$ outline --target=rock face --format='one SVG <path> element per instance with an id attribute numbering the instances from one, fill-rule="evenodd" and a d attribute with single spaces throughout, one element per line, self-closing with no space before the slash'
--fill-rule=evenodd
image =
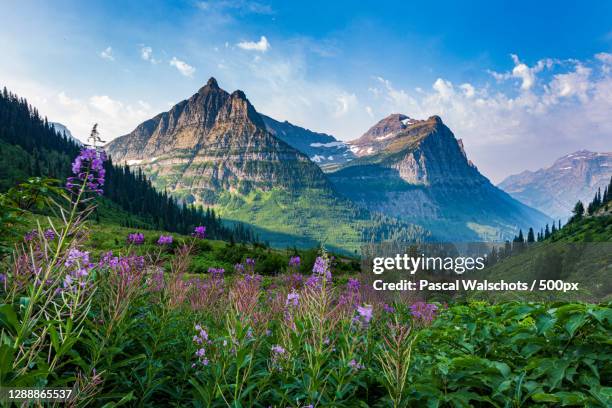
<path id="1" fill-rule="evenodd" d="M 604 189 L 612 175 L 612 152 L 597 153 L 584 150 L 567 155 L 556 160 L 552 166 L 534 171 L 527 171 L 507 177 L 498 186 L 515 198 L 557 219 L 565 219 L 571 215 L 571 211 L 578 200 L 586 204 L 592 200 L 598 188 Z"/>
<path id="2" fill-rule="evenodd" d="M 309 131 L 266 118 L 268 126 L 240 90 L 230 94 L 220 88 L 212 77 L 206 85 L 190 98 L 177 104 L 169 110 L 141 124 L 133 131 L 112 141 L 106 147 L 113 161 L 141 169 L 158 189 L 165 189 L 184 202 L 215 207 L 225 219 L 245 222 L 257 227 L 261 237 L 279 246 L 299 245 L 314 246 L 323 241 L 329 245 L 354 250 L 364 239 L 364 229 L 370 231 L 365 240 L 378 236 L 378 231 L 391 231 L 380 227 L 380 222 L 365 210 L 358 208 L 334 192 L 329 181 L 321 169 L 304 154 L 271 133 L 270 128 L 276 133 L 285 129 L 284 137 L 291 138 L 290 132 L 305 134 Z M 422 230 L 414 228 L 415 233 L 420 235 Z M 407 230 L 405 223 L 401 228 Z"/>
<path id="3" fill-rule="evenodd" d="M 190 98 L 175 105 L 170 111 L 160 114 L 138 126 L 132 133 L 118 138 L 108 144 L 107 149 L 114 161 L 141 167 L 150 175 L 155 183 L 178 193 L 189 203 L 195 202 L 206 205 L 217 204 L 217 195 L 220 191 L 247 194 L 254 189 L 268 190 L 274 187 L 291 189 L 312 187 L 317 188 L 327 188 L 327 181 L 319 169 L 309 161 L 307 157 L 267 131 L 263 120 L 241 90 L 230 94 L 219 88 L 215 79 L 211 78 L 206 85 Z"/>
<path id="4" fill-rule="evenodd" d="M 315 132 L 292 124 L 286 121 L 282 122 L 277 121 L 265 115 L 261 115 L 268 131 L 294 148 L 305 154 L 314 162 L 325 171 L 328 171 L 351 160 L 355 157 L 347 144 L 341 141 L 328 134 Z"/>
<path id="5" fill-rule="evenodd" d="M 364 156 L 373 154 L 385 148 L 398 134 L 419 121 L 412 119 L 405 115 L 401 114 L 391 114 L 377 123 L 359 138 L 353 141 L 349 142 L 352 152 L 357 156 Z"/>
<path id="6" fill-rule="evenodd" d="M 407 116 L 396 114 L 383 119 L 361 137 L 351 143 L 359 157 L 329 175 L 337 191 L 370 210 L 418 223 L 431 231 L 436 237 L 448 240 L 461 240 L 504 239 L 516 234 L 519 228 L 539 227 L 550 221 L 546 216 L 514 199 L 494 186 L 468 161 L 462 144 L 436 115 L 425 120 L 407 120 Z"/>

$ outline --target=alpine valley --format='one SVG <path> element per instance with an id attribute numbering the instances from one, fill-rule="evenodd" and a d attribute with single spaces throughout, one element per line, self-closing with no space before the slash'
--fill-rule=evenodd
<path id="1" fill-rule="evenodd" d="M 115 162 L 141 169 L 158 189 L 167 191 L 185 203 L 214 207 L 226 220 L 250 223 L 264 239 L 277 246 L 325 244 L 333 247 L 354 250 L 363 242 L 388 240 L 497 240 L 511 238 L 520 228 L 539 227 L 552 221 L 541 213 L 519 202 L 490 183 L 467 158 L 461 144 L 438 116 L 419 121 L 395 114 L 384 119 L 355 141 L 344 143 L 327 134 L 317 133 L 258 113 L 242 91 L 225 92 L 212 77 L 196 94 L 137 126 L 131 133 L 117 138 L 105 147 Z"/>

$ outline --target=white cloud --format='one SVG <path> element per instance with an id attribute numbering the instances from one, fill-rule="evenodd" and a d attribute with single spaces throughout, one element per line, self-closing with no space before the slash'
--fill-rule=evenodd
<path id="1" fill-rule="evenodd" d="M 515 54 L 511 54 L 511 57 L 514 63 L 514 67 L 511 72 L 501 73 L 493 71 L 489 71 L 490 73 L 496 80 L 501 81 L 513 78 L 521 81 L 520 89 L 524 91 L 528 91 L 535 85 L 537 74 L 545 69 L 551 69 L 555 61 L 551 59 L 543 59 L 538 61 L 535 65 L 531 67 L 520 61 L 519 57 Z"/>
<path id="2" fill-rule="evenodd" d="M 261 36 L 259 42 L 247 41 L 237 43 L 237 46 L 242 49 L 251 51 L 266 52 L 270 48 L 270 44 L 265 36 Z"/>
<path id="3" fill-rule="evenodd" d="M 490 84 L 477 85 L 472 83 L 455 86 L 447 79 L 439 78 L 433 83 L 431 89 L 412 92 L 397 88 L 384 78 L 376 78 L 377 83 L 385 85 L 374 98 L 377 102 L 377 112 L 384 112 L 380 116 L 398 111 L 414 118 L 426 118 L 432 115 L 440 115 L 457 137 L 463 139 L 469 156 L 486 175 L 497 181 L 510 174 L 522 171 L 527 168 L 536 169 L 549 164 L 556 158 L 575 150 L 585 149 L 609 151 L 612 129 L 612 76 L 606 68 L 608 57 L 599 53 L 594 60 L 587 61 L 542 59 L 532 66 L 522 63 L 517 56 L 513 56 L 514 70 L 501 74 L 491 72 L 499 80 L 518 79 L 514 87 L 495 87 Z"/>
<path id="4" fill-rule="evenodd" d="M 115 59 L 113 55 L 112 47 L 110 46 L 108 46 L 108 47 L 99 53 L 99 56 L 104 59 L 111 61 L 114 61 Z"/>
<path id="5" fill-rule="evenodd" d="M 473 97 L 475 94 L 475 90 L 474 86 L 469 83 L 463 83 L 465 84 L 461 84 L 460 87 L 463 91 L 465 96 L 469 98 Z"/>
<path id="6" fill-rule="evenodd" d="M 141 59 L 153 63 L 151 64 L 156 64 L 160 62 L 161 61 L 159 61 L 153 57 L 153 51 L 152 47 L 143 45 L 142 47 L 141 45 L 140 53 Z"/>
<path id="7" fill-rule="evenodd" d="M 344 116 L 352 109 L 358 104 L 357 98 L 355 94 L 342 93 L 336 97 L 336 105 L 335 116 L 339 117 Z"/>
<path id="8" fill-rule="evenodd" d="M 190 65 L 185 62 L 180 60 L 175 57 L 173 57 L 171 61 L 169 63 L 170 65 L 175 67 L 181 74 L 187 77 L 192 77 L 196 70 L 193 66 Z"/>

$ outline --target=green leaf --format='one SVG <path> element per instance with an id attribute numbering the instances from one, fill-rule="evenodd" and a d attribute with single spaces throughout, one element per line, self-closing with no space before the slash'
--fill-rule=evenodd
<path id="1" fill-rule="evenodd" d="M 11 304 L 2 304 L 0 307 L 0 324 L 8 330 L 12 334 L 16 334 L 20 328 L 20 324 L 18 320 L 17 316 Z"/>

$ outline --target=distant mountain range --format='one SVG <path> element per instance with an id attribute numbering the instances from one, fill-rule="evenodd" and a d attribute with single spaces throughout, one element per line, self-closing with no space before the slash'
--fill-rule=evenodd
<path id="1" fill-rule="evenodd" d="M 265 115 L 261 115 L 269 132 L 308 156 L 314 162 L 325 171 L 333 169 L 352 160 L 355 156 L 351 150 L 349 145 L 327 134 L 314 132 L 292 124 L 286 121 L 282 122 L 277 121 Z"/>
<path id="2" fill-rule="evenodd" d="M 539 227 L 550 221 L 546 216 L 522 204 L 492 185 L 467 159 L 460 143 L 438 117 L 416 120 L 397 114 L 384 119 L 355 141 L 344 144 L 329 135 L 315 132 L 259 114 L 241 91 L 225 92 L 212 77 L 196 94 L 140 125 L 132 132 L 114 140 L 106 146 L 114 161 L 141 168 L 158 189 L 165 189 L 185 202 L 217 207 L 225 218 L 243 221 L 259 227 L 261 235 L 277 245 L 293 244 L 298 239 L 307 244 L 318 241 L 353 249 L 365 241 L 425 239 L 431 230 L 434 239 L 445 240 L 504 239 L 529 226 Z"/>
<path id="3" fill-rule="evenodd" d="M 565 219 L 569 217 L 574 206 L 580 199 L 585 205 L 592 200 L 598 188 L 604 189 L 612 176 L 612 152 L 598 153 L 582 150 L 562 157 L 555 161 L 552 166 L 534 171 L 527 171 L 507 177 L 498 186 L 518 200 L 541 211 L 546 214 L 556 219 Z"/>

